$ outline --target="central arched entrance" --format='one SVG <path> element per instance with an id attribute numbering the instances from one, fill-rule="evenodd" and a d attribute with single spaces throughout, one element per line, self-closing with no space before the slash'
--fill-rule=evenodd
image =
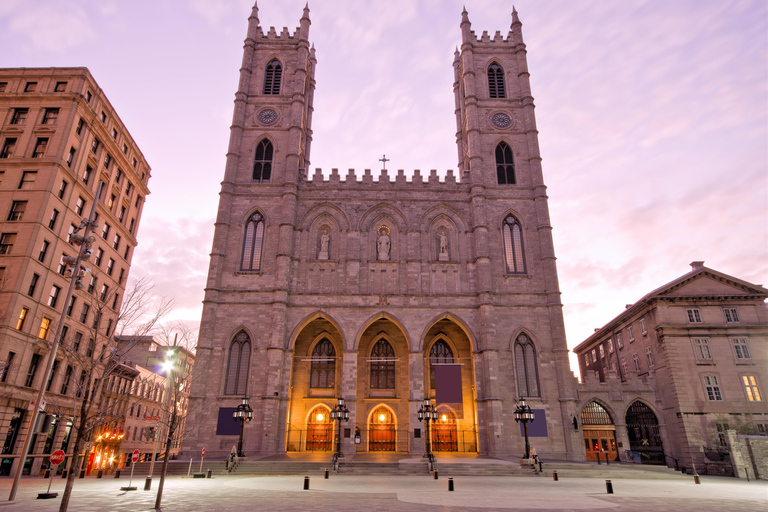
<path id="1" fill-rule="evenodd" d="M 332 450 L 333 435 L 332 424 L 330 416 L 330 411 L 325 405 L 318 405 L 310 412 L 307 423 L 307 430 L 306 451 L 328 451 Z"/>
<path id="2" fill-rule="evenodd" d="M 396 443 L 396 424 L 394 415 L 390 409 L 383 405 L 379 405 L 372 413 L 369 419 L 369 451 L 395 451 Z"/>
<path id="3" fill-rule="evenodd" d="M 645 464 L 653 464 L 664 465 L 666 462 L 660 432 L 658 420 L 653 411 L 645 404 L 639 401 L 635 401 L 630 406 L 626 414 L 626 422 L 628 435 L 630 443 L 630 449 L 635 452 L 639 452 L 641 462 Z"/>
<path id="4" fill-rule="evenodd" d="M 603 406 L 593 400 L 587 403 L 582 411 L 582 426 L 587 460 L 598 460 L 599 457 L 604 460 L 606 456 L 611 460 L 618 460 L 618 454 L 615 437 L 615 426 L 609 414 Z"/>
<path id="5" fill-rule="evenodd" d="M 454 452 L 458 451 L 458 441 L 456 420 L 456 416 L 448 407 L 442 406 L 438 406 L 438 418 L 432 425 L 431 439 L 432 447 L 432 451 L 439 452 Z"/>

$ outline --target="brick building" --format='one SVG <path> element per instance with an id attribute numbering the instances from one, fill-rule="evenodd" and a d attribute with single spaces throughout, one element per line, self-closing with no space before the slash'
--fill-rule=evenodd
<path id="1" fill-rule="evenodd" d="M 571 426 L 576 411 L 576 381 L 570 373 L 552 238 L 521 24 L 514 11 L 508 35 L 474 35 L 466 10 L 460 17 L 462 44 L 454 59 L 458 166 L 441 181 L 435 171 L 424 177 L 417 169 L 410 180 L 402 169 L 392 176 L 384 169 L 376 181 L 371 173 L 309 172 L 316 58 L 309 41 L 309 11 L 306 7 L 295 32 L 262 30 L 255 5 L 249 19 L 209 270 L 188 421 L 195 433 L 186 439 L 183 449 L 223 457 L 237 442 L 237 433 L 225 428 L 234 407 L 247 395 L 256 413 L 245 427 L 245 454 L 332 450 L 333 436 L 329 414 L 338 396 L 344 397 L 351 412 L 342 435 L 342 451 L 389 451 L 422 453 L 426 447 L 417 413 L 425 398 L 435 398 L 435 376 L 450 366 L 462 393 L 452 402 L 440 401 L 432 440 L 435 450 L 521 456 L 524 443 L 512 412 L 522 396 L 536 412 L 533 433 L 538 454 L 560 458 L 583 458 L 582 438 Z"/>
<path id="2" fill-rule="evenodd" d="M 142 153 L 97 83 L 86 68 L 21 68 L 0 70 L 0 277 L 0 432 L 4 433 L 0 474 L 9 474 L 17 461 L 31 419 L 30 404 L 41 386 L 46 385 L 46 417 L 30 451 L 26 470 L 35 473 L 52 449 L 70 448 L 68 423 L 74 414 L 74 402 L 90 381 L 84 378 L 84 363 L 100 354 L 111 335 L 122 300 L 142 212 L 150 171 Z M 76 257 L 79 247 L 69 243 L 71 233 L 90 212 L 100 181 L 105 185 L 96 209 L 99 225 L 82 285 L 69 304 L 63 304 L 69 284 L 64 256 Z M 67 312 L 61 346 L 54 363 L 52 379 L 42 382 L 61 313 L 66 306 Z"/>
<path id="3" fill-rule="evenodd" d="M 701 473 L 732 474 L 726 432 L 731 429 L 742 435 L 768 435 L 768 409 L 765 397 L 765 386 L 768 381 L 768 318 L 765 301 L 768 291 L 764 288 L 705 267 L 702 262 L 693 262 L 691 271 L 647 294 L 576 347 L 582 379 L 588 389 L 579 392 L 585 401 L 594 398 L 591 407 L 603 416 L 602 427 L 584 430 L 588 455 L 599 436 L 615 439 L 625 445 L 615 454 L 625 461 L 626 449 L 639 453 L 643 461 L 682 466 Z M 601 397 L 594 393 L 605 382 L 610 392 Z M 602 432 L 592 436 L 586 430 Z"/>

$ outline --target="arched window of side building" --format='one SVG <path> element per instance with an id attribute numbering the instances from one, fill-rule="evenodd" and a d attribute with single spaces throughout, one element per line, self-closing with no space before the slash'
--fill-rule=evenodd
<path id="1" fill-rule="evenodd" d="M 229 361 L 226 378 L 225 395 L 245 395 L 247 391 L 248 372 L 250 363 L 251 347 L 250 337 L 244 331 L 240 331 L 233 340 L 230 346 Z"/>
<path id="2" fill-rule="evenodd" d="M 241 270 L 248 271 L 255 271 L 260 270 L 260 264 L 264 232 L 264 220 L 261 214 L 257 212 L 251 215 L 246 223 L 245 229 Z"/>
<path id="3" fill-rule="evenodd" d="M 265 70 L 265 77 L 263 94 L 270 95 L 276 95 L 280 94 L 280 90 L 282 74 L 282 67 L 280 61 L 276 59 L 269 62 Z"/>
<path id="4" fill-rule="evenodd" d="M 263 139 L 257 146 L 255 154 L 253 169 L 253 181 L 260 183 L 267 183 L 270 181 L 273 156 L 273 146 L 268 139 Z"/>
<path id="5" fill-rule="evenodd" d="M 504 142 L 500 142 L 496 147 L 495 154 L 497 173 L 497 180 L 499 185 L 515 184 L 515 171 L 512 151 L 509 145 Z"/>
<path id="6" fill-rule="evenodd" d="M 517 375 L 518 395 L 521 397 L 536 397 L 540 396 L 540 390 L 539 386 L 535 347 L 529 337 L 524 334 L 520 334 L 514 344 L 514 350 L 515 366 Z"/>
<path id="7" fill-rule="evenodd" d="M 488 71 L 489 93 L 489 97 L 493 99 L 501 99 L 506 98 L 504 76 L 504 72 L 500 65 L 494 62 L 489 66 Z"/>
<path id="8" fill-rule="evenodd" d="M 523 247 L 521 226 L 517 218 L 512 215 L 509 215 L 504 219 L 503 230 L 504 253 L 506 262 L 506 271 L 511 274 L 520 273 L 525 273 L 524 251 Z"/>
<path id="9" fill-rule="evenodd" d="M 332 343 L 326 337 L 314 346 L 311 358 L 310 388 L 335 388 L 335 369 L 336 363 L 335 354 L 335 350 Z"/>

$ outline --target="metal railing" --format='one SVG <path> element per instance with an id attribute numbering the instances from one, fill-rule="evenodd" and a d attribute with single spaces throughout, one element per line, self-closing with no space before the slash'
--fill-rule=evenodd
<path id="1" fill-rule="evenodd" d="M 410 452 L 414 442 L 423 443 L 424 439 L 424 430 L 420 439 L 415 439 L 413 430 L 407 429 L 397 429 L 387 430 L 377 429 L 375 430 L 359 430 L 360 438 L 359 444 L 355 444 L 355 452 Z M 335 434 L 333 430 L 321 431 L 289 427 L 286 438 L 286 449 L 290 452 L 335 452 Z M 477 433 L 474 429 L 450 431 L 442 430 L 433 432 L 430 428 L 432 451 L 438 455 L 442 453 L 477 453 Z M 354 439 L 353 429 L 349 436 Z"/>

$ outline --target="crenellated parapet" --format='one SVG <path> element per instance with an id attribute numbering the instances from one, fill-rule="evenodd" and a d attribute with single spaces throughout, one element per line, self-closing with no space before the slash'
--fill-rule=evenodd
<path id="1" fill-rule="evenodd" d="M 275 26 L 271 26 L 265 34 L 263 29 L 258 31 L 256 35 L 257 40 L 276 41 L 299 40 L 301 28 L 297 27 L 293 33 L 289 32 L 288 27 L 284 27 L 278 36 Z"/>
<path id="2" fill-rule="evenodd" d="M 358 189 L 366 185 L 382 188 L 393 188 L 405 186 L 417 187 L 423 189 L 436 187 L 440 189 L 463 190 L 469 190 L 469 177 L 466 171 L 463 176 L 456 176 L 453 170 L 448 170 L 442 180 L 438 174 L 437 170 L 432 169 L 427 176 L 422 175 L 420 169 L 415 169 L 409 180 L 403 169 L 398 170 L 394 176 L 390 176 L 389 171 L 385 169 L 379 170 L 378 179 L 374 181 L 374 176 L 371 169 L 365 169 L 362 175 L 358 174 L 355 169 L 349 169 L 343 178 L 338 168 L 331 169 L 330 175 L 326 176 L 321 168 L 316 168 L 314 172 L 305 183 L 312 186 L 334 185 L 343 184 Z"/>

